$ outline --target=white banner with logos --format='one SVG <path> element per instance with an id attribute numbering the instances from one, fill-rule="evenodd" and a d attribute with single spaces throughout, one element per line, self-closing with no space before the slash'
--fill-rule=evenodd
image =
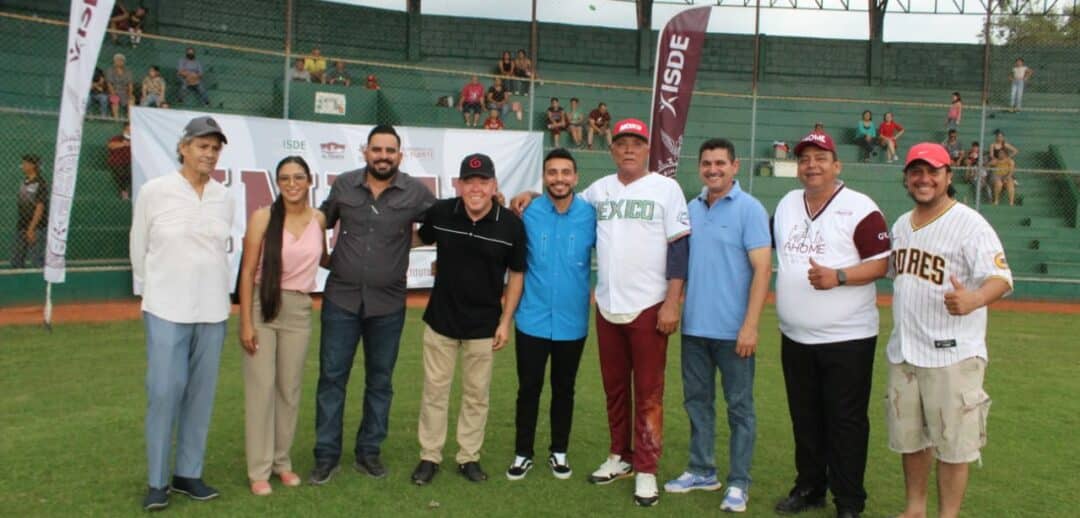
<path id="1" fill-rule="evenodd" d="M 53 184 L 50 198 L 47 236 L 36 236 L 37 239 L 47 239 L 44 272 L 44 279 L 50 283 L 64 283 L 66 275 L 66 245 L 77 176 L 77 169 L 81 148 L 84 117 L 94 71 L 114 2 L 110 0 L 91 2 L 84 0 L 71 0 L 71 6 L 64 78 L 59 116 L 53 172 Z"/>
<path id="2" fill-rule="evenodd" d="M 137 198 L 141 186 L 150 178 L 178 172 L 177 146 L 184 126 L 195 116 L 212 115 L 228 138 L 218 163 L 215 179 L 228 187 L 236 203 L 230 250 L 234 287 L 239 265 L 241 243 L 249 215 L 257 209 L 270 204 L 275 196 L 274 167 L 284 156 L 299 155 L 307 161 L 315 178 L 311 201 L 317 208 L 328 195 L 332 182 L 339 174 L 365 166 L 362 151 L 372 125 L 350 125 L 276 119 L 235 115 L 136 107 L 132 109 L 132 197 Z M 541 191 L 542 133 L 535 132 L 403 127 L 395 127 L 401 137 L 404 156 L 400 169 L 428 185 L 440 199 L 457 196 L 454 186 L 462 158 L 476 152 L 488 154 L 494 162 L 500 190 L 509 197 L 524 190 Z M 420 247 L 411 252 L 407 280 L 409 288 L 423 288 L 432 286 L 431 264 L 435 257 L 434 247 Z M 320 292 L 328 272 L 320 270 L 318 284 Z M 332 229 L 327 236 L 333 242 Z"/>

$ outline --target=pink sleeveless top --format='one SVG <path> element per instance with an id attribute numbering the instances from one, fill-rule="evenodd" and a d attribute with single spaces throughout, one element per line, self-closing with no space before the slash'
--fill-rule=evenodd
<path id="1" fill-rule="evenodd" d="M 297 238 L 283 228 L 282 249 L 282 266 L 281 289 L 309 293 L 316 289 L 316 275 L 323 250 L 323 236 L 317 218 L 313 217 L 299 238 Z M 256 275 L 256 283 L 261 281 L 262 264 L 261 260 Z"/>

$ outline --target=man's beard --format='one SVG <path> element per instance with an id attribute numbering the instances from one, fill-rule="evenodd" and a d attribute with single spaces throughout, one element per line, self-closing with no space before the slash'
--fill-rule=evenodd
<path id="1" fill-rule="evenodd" d="M 367 173 L 371 175 L 380 181 L 384 181 L 389 179 L 393 177 L 398 171 L 398 167 L 392 166 L 390 170 L 384 173 L 377 171 L 373 166 L 367 166 Z"/>
<path id="2" fill-rule="evenodd" d="M 567 189 L 565 194 L 556 194 L 552 189 L 548 188 L 547 193 L 552 199 L 559 200 L 565 199 L 573 195 L 573 189 L 571 188 Z"/>

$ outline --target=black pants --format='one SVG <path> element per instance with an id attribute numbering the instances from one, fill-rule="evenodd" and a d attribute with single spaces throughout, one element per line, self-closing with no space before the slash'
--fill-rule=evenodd
<path id="1" fill-rule="evenodd" d="M 782 335 L 782 363 L 795 443 L 796 487 L 814 497 L 824 496 L 826 489 L 832 490 L 836 508 L 862 512 L 867 496 L 864 483 L 869 427 L 867 411 L 871 388 L 873 364 L 877 337 L 834 343 L 807 345 L 796 342 Z"/>
<path id="2" fill-rule="evenodd" d="M 538 338 L 515 330 L 517 370 L 519 385 L 516 407 L 516 455 L 532 458 L 534 454 L 535 431 L 540 397 L 543 388 L 547 361 L 551 356 L 551 387 L 552 391 L 550 413 L 551 438 L 550 452 L 567 453 L 573 410 L 576 377 L 586 338 L 568 341 L 556 341 Z"/>

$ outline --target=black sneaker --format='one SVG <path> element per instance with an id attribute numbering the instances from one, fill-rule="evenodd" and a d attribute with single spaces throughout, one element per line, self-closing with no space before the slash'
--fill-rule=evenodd
<path id="1" fill-rule="evenodd" d="M 356 470 L 377 479 L 383 478 L 387 475 L 387 471 L 378 455 L 367 455 L 356 458 L 353 466 Z"/>
<path id="2" fill-rule="evenodd" d="M 161 510 L 168 506 L 168 490 L 165 488 L 156 488 L 150 487 L 147 493 L 142 504 L 144 510 L 149 511 Z"/>
<path id="3" fill-rule="evenodd" d="M 458 469 L 459 473 L 463 475 L 467 479 L 472 482 L 481 482 L 487 480 L 487 474 L 482 469 L 479 462 L 473 461 L 459 464 Z"/>
<path id="4" fill-rule="evenodd" d="M 411 480 L 417 485 L 423 486 L 429 484 L 437 473 L 439 469 L 439 465 L 431 461 L 425 460 L 421 460 L 411 475 Z"/>
<path id="5" fill-rule="evenodd" d="M 554 453 L 549 456 L 548 463 L 551 469 L 552 473 L 556 478 L 565 480 L 570 478 L 572 474 L 572 470 L 566 461 L 564 456 L 564 462 L 560 464 L 555 454 Z"/>
<path id="6" fill-rule="evenodd" d="M 506 477 L 510 480 L 520 480 L 524 478 L 529 470 L 533 467 L 533 461 L 529 458 L 520 456 L 516 456 L 513 462 L 506 472 Z"/>
<path id="7" fill-rule="evenodd" d="M 337 463 L 325 462 L 317 462 L 309 476 L 309 483 L 313 485 L 322 485 L 330 481 L 334 474 L 339 470 L 339 466 Z"/>
<path id="8" fill-rule="evenodd" d="M 813 491 L 808 489 L 793 488 L 789 494 L 789 496 L 777 503 L 774 509 L 777 513 L 784 514 L 795 514 L 803 512 L 812 508 L 820 508 L 825 506 L 825 498 L 823 494 L 819 496 L 812 496 Z"/>
<path id="9" fill-rule="evenodd" d="M 837 509 L 837 518 L 860 518 L 860 512 L 848 509 Z"/>
<path id="10" fill-rule="evenodd" d="M 187 496 L 195 500 L 202 501 L 210 500 L 219 496 L 218 491 L 212 487 L 205 484 L 201 478 L 190 478 L 174 476 L 171 485 L 170 490 Z"/>

